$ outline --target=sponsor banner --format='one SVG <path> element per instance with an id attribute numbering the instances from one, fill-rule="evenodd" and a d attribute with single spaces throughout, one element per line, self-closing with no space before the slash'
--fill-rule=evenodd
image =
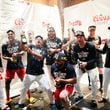
<path id="1" fill-rule="evenodd" d="M 62 37 L 61 26 L 59 11 L 57 6 L 52 7 L 50 6 L 39 4 L 38 4 L 31 0 L 0 0 L 0 41 L 3 40 L 5 41 L 6 37 L 6 31 L 9 29 L 13 29 L 16 33 L 17 37 L 19 38 L 21 37 L 19 37 L 22 30 L 26 32 L 27 33 L 29 31 L 34 31 L 34 35 L 42 35 L 45 39 L 47 36 L 47 29 L 49 26 L 53 26 L 55 28 L 57 36 L 61 38 Z M 5 36 L 4 39 L 3 38 L 2 40 L 3 36 Z"/>
<path id="2" fill-rule="evenodd" d="M 101 36 L 104 39 L 108 37 L 109 37 L 110 32 L 108 30 L 108 26 L 110 26 L 110 7 L 107 5 L 110 4 L 110 1 L 100 0 L 92 0 L 90 1 L 86 1 L 88 2 L 81 3 L 77 5 L 70 7 L 64 9 L 64 36 L 67 37 L 68 33 L 68 28 L 74 28 L 76 32 L 76 30 L 81 30 L 85 32 L 86 38 L 88 35 L 88 26 L 92 25 L 96 25 L 97 29 L 96 30 L 96 34 Z"/>

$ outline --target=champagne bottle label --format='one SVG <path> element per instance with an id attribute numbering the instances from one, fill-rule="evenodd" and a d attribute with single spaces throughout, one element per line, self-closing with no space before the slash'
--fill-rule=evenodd
<path id="1" fill-rule="evenodd" d="M 23 44 L 27 44 L 27 40 L 25 36 L 23 36 L 25 35 L 21 36 L 21 41 Z"/>

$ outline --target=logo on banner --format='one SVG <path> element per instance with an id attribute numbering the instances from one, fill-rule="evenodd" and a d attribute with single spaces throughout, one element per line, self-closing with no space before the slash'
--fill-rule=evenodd
<path id="1" fill-rule="evenodd" d="M 96 24 L 110 24 L 110 15 L 95 15 L 97 16 L 93 16 L 93 22 Z"/>
<path id="2" fill-rule="evenodd" d="M 23 18 L 19 18 L 15 19 L 15 26 L 23 26 L 25 22 Z"/>
<path id="3" fill-rule="evenodd" d="M 42 27 L 47 28 L 51 27 L 52 26 L 51 23 L 43 21 L 42 23 Z"/>
<path id="4" fill-rule="evenodd" d="M 30 5 L 30 2 L 32 1 L 28 0 L 19 0 L 20 3 L 27 3 L 25 4 Z"/>
<path id="5" fill-rule="evenodd" d="M 74 26 L 72 27 L 77 26 L 81 26 L 82 24 L 83 23 L 79 20 L 75 20 L 77 21 L 69 21 L 68 24 L 70 26 Z"/>

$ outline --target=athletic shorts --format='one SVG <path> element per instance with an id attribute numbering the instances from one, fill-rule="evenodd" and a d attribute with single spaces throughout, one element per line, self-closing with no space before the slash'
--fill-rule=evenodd
<path id="1" fill-rule="evenodd" d="M 102 58 L 98 58 L 96 62 L 98 68 L 103 68 L 103 62 Z"/>
<path id="2" fill-rule="evenodd" d="M 20 68 L 22 69 L 18 69 L 6 70 L 5 80 L 6 79 L 14 79 L 15 75 L 15 72 L 19 78 L 22 79 L 23 79 L 26 72 L 24 68 Z"/>
<path id="3" fill-rule="evenodd" d="M 60 96 L 61 92 L 65 92 L 63 91 L 67 92 L 69 97 L 70 96 L 71 96 L 73 92 L 74 89 L 73 86 L 69 85 L 65 86 L 67 87 L 61 88 L 56 88 L 56 90 L 54 96 L 56 101 L 60 101 Z M 66 90 L 67 91 L 65 91 L 65 90 Z"/>

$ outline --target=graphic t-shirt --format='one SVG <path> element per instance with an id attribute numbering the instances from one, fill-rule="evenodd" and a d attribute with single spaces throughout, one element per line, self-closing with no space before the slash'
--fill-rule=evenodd
<path id="1" fill-rule="evenodd" d="M 16 53 L 21 51 L 20 45 L 20 41 L 16 40 L 15 41 L 13 44 L 10 44 L 8 41 L 7 43 L 2 45 L 2 52 L 3 56 L 8 57 L 12 57 L 12 54 L 15 53 Z M 13 62 L 10 60 L 7 61 L 7 69 L 14 69 L 23 68 L 23 65 L 21 56 L 17 56 L 16 58 L 16 62 Z"/>
<path id="2" fill-rule="evenodd" d="M 63 79 L 67 79 L 76 77 L 76 76 L 75 69 L 74 71 L 73 65 L 69 64 L 70 63 L 65 63 L 64 67 L 61 69 L 59 69 L 57 64 L 55 62 L 53 65 L 52 63 L 51 69 L 51 73 L 54 78 L 55 79 L 59 77 L 59 78 Z M 57 86 L 61 88 L 65 86 L 65 83 L 59 83 Z"/>
<path id="3" fill-rule="evenodd" d="M 53 49 L 57 49 L 60 48 L 62 43 L 60 39 L 59 38 L 55 38 L 55 39 L 56 40 L 52 41 L 48 39 L 46 41 L 45 46 L 48 52 L 48 49 L 53 48 Z M 50 55 L 49 55 L 47 51 L 46 60 L 46 64 L 49 65 L 53 64 L 54 62 L 54 55 L 56 54 Z"/>
<path id="4" fill-rule="evenodd" d="M 39 75 L 44 73 L 43 67 L 44 61 L 44 60 L 45 59 L 41 60 L 37 58 L 33 55 L 31 53 L 27 53 L 27 66 L 26 73 L 28 74 L 35 75 Z M 30 48 L 35 52 L 41 54 L 44 58 L 45 56 L 46 53 L 44 48 L 39 48 L 34 45 L 30 45 L 29 48 Z"/>
<path id="5" fill-rule="evenodd" d="M 76 44 L 74 47 L 74 55 L 76 58 L 78 60 L 82 62 L 87 62 L 86 70 L 87 69 L 88 70 L 92 69 L 96 67 L 96 51 L 95 46 L 90 44 L 91 43 L 86 42 L 85 46 L 82 48 L 80 48 L 79 44 Z"/>

